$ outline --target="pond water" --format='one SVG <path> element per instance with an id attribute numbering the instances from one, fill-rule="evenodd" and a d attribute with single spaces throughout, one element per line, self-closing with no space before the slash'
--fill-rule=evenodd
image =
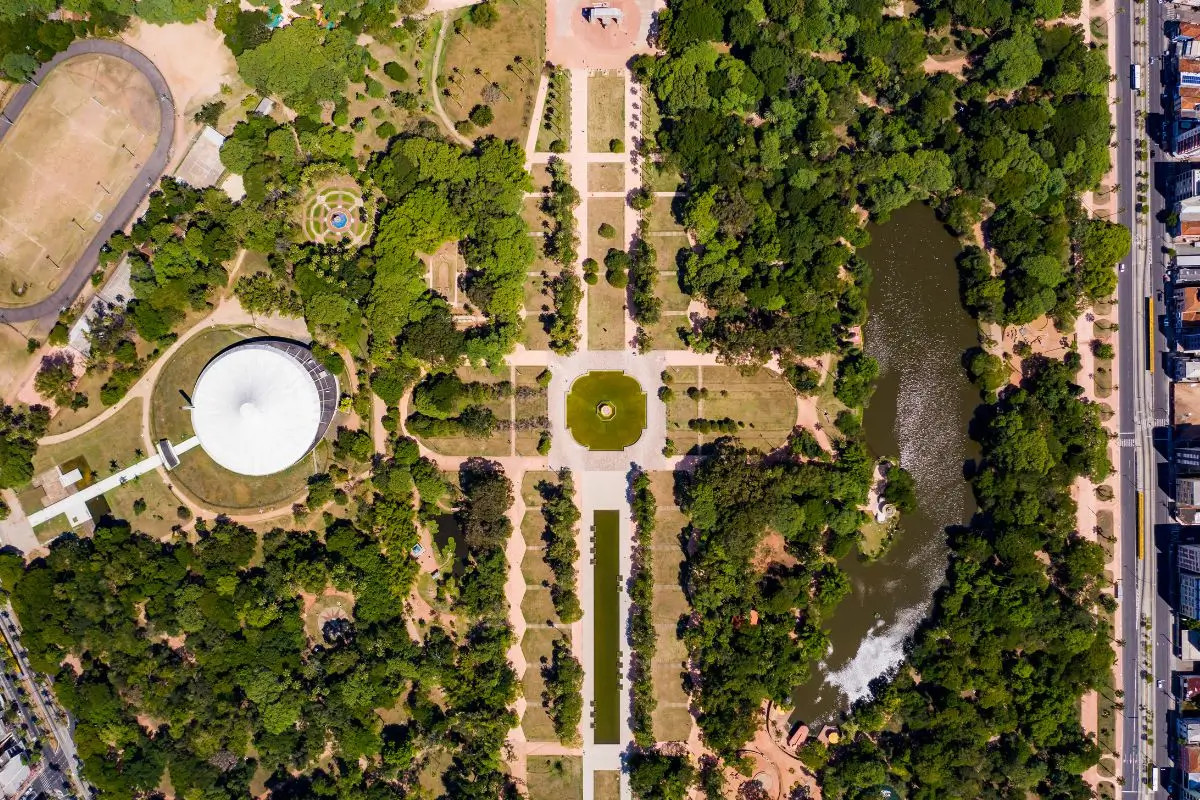
<path id="1" fill-rule="evenodd" d="M 620 701 L 618 652 L 621 629 L 619 607 L 619 516 L 617 511 L 597 510 L 594 514 L 595 539 L 594 592 L 594 725 L 594 740 L 596 744 L 620 744 Z"/>
<path id="2" fill-rule="evenodd" d="M 888 224 L 870 226 L 872 244 L 862 252 L 872 267 L 873 279 L 868 299 L 869 317 L 864 334 L 866 351 L 880 362 L 881 371 L 874 396 L 863 420 L 867 441 L 874 456 L 899 456 L 900 464 L 913 474 L 920 508 L 902 519 L 900 531 L 883 557 L 869 564 L 853 553 L 840 564 L 850 577 L 852 590 L 825 625 L 832 644 L 825 659 L 814 669 L 812 678 L 794 691 L 794 718 L 810 724 L 830 721 L 854 701 L 869 695 L 869 682 L 901 664 L 904 642 L 923 619 L 947 566 L 946 527 L 966 522 L 974 508 L 970 489 L 963 476 L 963 463 L 978 454 L 966 431 L 980 398 L 960 365 L 963 352 L 978 343 L 975 324 L 960 306 L 955 258 L 960 248 L 927 207 L 916 203 L 894 213 Z"/>
<path id="3" fill-rule="evenodd" d="M 436 532 L 432 539 L 436 547 L 439 562 L 443 559 L 453 550 L 456 556 L 451 566 L 451 571 L 454 577 L 459 578 L 465 573 L 466 563 L 465 549 L 458 540 L 459 529 L 455 515 L 451 512 L 435 516 Z"/>

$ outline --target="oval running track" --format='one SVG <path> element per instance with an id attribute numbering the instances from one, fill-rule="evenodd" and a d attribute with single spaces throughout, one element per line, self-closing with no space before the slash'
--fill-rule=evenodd
<path id="1" fill-rule="evenodd" d="M 96 268 L 100 251 L 112 233 L 125 227 L 142 201 L 164 172 L 169 161 L 175 128 L 175 106 L 169 87 L 157 67 L 141 52 L 127 45 L 109 40 L 96 39 L 75 41 L 67 50 L 57 54 L 37 70 L 31 82 L 21 87 L 0 115 L 0 141 L 8 133 L 40 84 L 51 70 L 71 58 L 91 54 L 102 54 L 117 57 L 140 71 L 149 81 L 159 100 L 160 122 L 158 139 L 155 148 L 129 187 L 102 223 L 100 229 L 71 268 L 70 274 L 50 296 L 29 306 L 0 308 L 0 322 L 21 322 L 55 316 L 72 304 Z"/>

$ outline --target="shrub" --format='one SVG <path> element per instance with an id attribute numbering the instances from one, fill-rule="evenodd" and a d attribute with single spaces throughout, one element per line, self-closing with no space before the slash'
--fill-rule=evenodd
<path id="1" fill-rule="evenodd" d="M 409 71 L 395 61 L 386 63 L 383 67 L 383 73 L 396 82 L 402 83 L 410 79 Z"/>
<path id="2" fill-rule="evenodd" d="M 623 140 L 618 138 L 612 138 L 609 143 L 609 150 L 613 153 L 621 153 L 625 152 L 625 145 Z"/>
<path id="3" fill-rule="evenodd" d="M 389 121 L 385 121 L 376 127 L 375 131 L 376 135 L 385 140 L 390 139 L 396 135 L 398 131 L 394 125 Z"/>
<path id="4" fill-rule="evenodd" d="M 537 452 L 541 455 L 547 455 L 550 451 L 552 443 L 552 436 L 550 431 L 543 430 L 540 435 L 537 447 Z"/>
<path id="5" fill-rule="evenodd" d="M 567 153 L 568 148 L 567 143 L 560 139 L 553 140 L 549 146 L 550 152 L 557 154 Z"/>
<path id="6" fill-rule="evenodd" d="M 225 102 L 219 100 L 203 104 L 194 115 L 193 119 L 196 124 L 204 125 L 215 126 L 226 107 Z"/>
<path id="7" fill-rule="evenodd" d="M 368 74 L 365 78 L 365 84 L 368 95 L 373 98 L 381 99 L 387 96 L 386 90 L 382 83 Z"/>
<path id="8" fill-rule="evenodd" d="M 598 227 L 597 232 L 602 238 L 609 239 L 615 238 L 616 232 L 614 226 L 607 222 L 604 222 Z"/>
<path id="9" fill-rule="evenodd" d="M 490 106 L 486 105 L 477 105 L 469 112 L 469 118 L 472 123 L 480 127 L 486 127 L 491 124 L 495 118 L 494 113 Z"/>
<path id="10" fill-rule="evenodd" d="M 469 16 L 472 23 L 484 28 L 491 28 L 499 19 L 499 13 L 496 9 L 494 3 L 489 0 L 473 6 L 469 12 Z"/>
<path id="11" fill-rule="evenodd" d="M 463 119 L 465 120 L 460 120 L 455 123 L 455 129 L 459 134 L 466 135 L 470 135 L 474 133 L 475 127 L 469 119 Z"/>

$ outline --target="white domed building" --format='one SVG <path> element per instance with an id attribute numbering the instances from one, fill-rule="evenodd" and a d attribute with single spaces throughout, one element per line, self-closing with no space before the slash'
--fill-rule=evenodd
<path id="1" fill-rule="evenodd" d="M 191 396 L 192 426 L 203 450 L 219 465 L 232 472 L 249 476 L 263 476 L 283 471 L 304 457 L 324 437 L 336 412 L 339 399 L 338 379 L 315 360 L 309 349 L 298 343 L 280 340 L 252 340 L 223 350 L 203 368 Z"/>

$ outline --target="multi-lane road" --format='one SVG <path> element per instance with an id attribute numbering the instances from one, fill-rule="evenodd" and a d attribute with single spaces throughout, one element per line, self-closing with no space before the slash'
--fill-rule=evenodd
<path id="1" fill-rule="evenodd" d="M 1170 385 L 1164 355 L 1167 351 L 1166 303 L 1172 292 L 1165 281 L 1167 236 L 1160 216 L 1166 199 L 1155 188 L 1164 184 L 1162 170 L 1171 168 L 1159 131 L 1166 112 L 1163 99 L 1165 53 L 1169 47 L 1164 27 L 1173 7 L 1157 2 L 1138 3 L 1123 0 L 1117 12 L 1114 41 L 1117 69 L 1117 102 L 1114 109 L 1118 150 L 1118 219 L 1133 232 L 1133 249 L 1119 280 L 1120 367 L 1118 376 L 1120 436 L 1117 456 L 1121 475 L 1122 596 L 1119 609 L 1124 645 L 1121 653 L 1125 710 L 1122 723 L 1124 796 L 1167 798 L 1170 785 L 1169 691 L 1179 641 L 1171 610 L 1175 582 L 1171 578 L 1172 551 L 1178 529 L 1170 521 Z M 1131 66 L 1138 63 L 1145 80 L 1142 93 L 1132 90 Z M 1148 208 L 1137 214 L 1138 183 L 1147 184 Z M 1152 154 L 1149 161 L 1139 160 L 1138 141 L 1146 141 Z M 1152 794 L 1149 786 L 1154 768 L 1160 771 L 1159 791 Z M 1139 558 L 1139 535 L 1144 537 L 1144 558 Z"/>

